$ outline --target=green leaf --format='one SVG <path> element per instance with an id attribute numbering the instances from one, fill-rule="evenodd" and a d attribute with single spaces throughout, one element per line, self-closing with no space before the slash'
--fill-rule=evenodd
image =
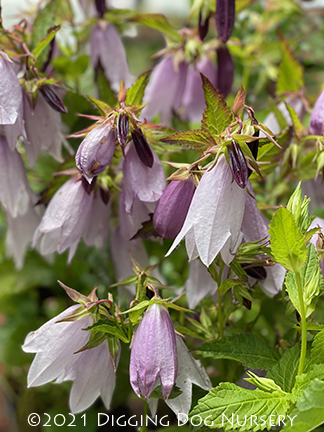
<path id="1" fill-rule="evenodd" d="M 324 330 L 323 330 L 318 333 L 315 336 L 312 343 L 311 358 L 312 365 L 313 364 L 317 364 L 324 363 Z"/>
<path id="2" fill-rule="evenodd" d="M 126 105 L 133 105 L 137 106 L 142 104 L 145 89 L 147 85 L 150 73 L 150 71 L 149 71 L 140 75 L 135 83 L 133 84 L 131 88 L 127 90 L 127 95 L 126 102 L 125 100 Z"/>
<path id="3" fill-rule="evenodd" d="M 58 0 L 51 0 L 44 8 L 39 11 L 34 22 L 31 37 L 31 45 L 33 49 L 37 47 L 38 43 L 46 38 L 49 29 L 53 27 L 55 22 L 55 15 L 57 10 L 58 4 Z M 39 63 L 43 64 L 48 54 L 49 50 L 49 46 L 48 45 L 42 49 L 42 52 L 38 56 Z"/>
<path id="4" fill-rule="evenodd" d="M 110 285 L 110 287 L 127 286 L 133 285 L 133 284 L 137 283 L 138 279 L 138 277 L 137 275 L 133 275 L 125 278 L 121 281 L 114 284 Z"/>
<path id="5" fill-rule="evenodd" d="M 279 125 L 280 131 L 283 131 L 287 126 L 287 122 L 281 111 L 279 110 L 278 105 L 272 100 L 274 99 L 270 99 L 270 107 L 272 112 L 274 112 L 274 113 Z"/>
<path id="6" fill-rule="evenodd" d="M 280 386 L 283 391 L 287 392 L 291 392 L 295 384 L 295 378 L 297 374 L 299 365 L 300 357 L 300 344 L 296 344 L 291 348 L 285 351 L 283 355 L 277 364 L 270 369 L 267 374 L 267 378 L 274 380 L 276 384 Z"/>
<path id="7" fill-rule="evenodd" d="M 170 37 L 176 41 L 181 42 L 180 36 L 178 32 L 166 19 L 164 15 L 160 14 L 139 14 L 129 20 L 132 21 L 143 24 L 147 26 L 155 29 L 161 32 L 165 35 Z"/>
<path id="8" fill-rule="evenodd" d="M 111 113 L 113 112 L 113 110 L 109 105 L 104 102 L 100 100 L 98 100 L 88 95 L 87 96 L 87 97 L 98 109 L 102 115 L 107 116 Z"/>
<path id="9" fill-rule="evenodd" d="M 89 57 L 86 55 L 79 55 L 76 60 L 71 60 L 70 58 L 62 57 L 58 57 L 53 60 L 53 65 L 54 69 L 64 76 L 75 80 L 77 78 L 85 72 L 88 66 L 89 62 Z"/>
<path id="10" fill-rule="evenodd" d="M 237 334 L 217 340 L 211 343 L 204 343 L 203 345 L 196 349 L 197 354 L 207 357 L 232 359 L 243 363 L 246 367 L 268 369 L 274 366 L 278 361 L 280 357 L 278 352 L 257 336 L 251 333 L 240 333 L 242 334 Z"/>
<path id="11" fill-rule="evenodd" d="M 293 125 L 294 130 L 298 139 L 300 139 L 304 128 L 298 116 L 295 111 L 291 106 L 286 103 L 285 104 L 286 106 L 290 115 Z"/>
<path id="12" fill-rule="evenodd" d="M 311 384 L 315 379 L 324 380 L 324 364 L 314 364 L 316 365 L 311 365 L 309 369 L 307 369 L 307 373 L 304 373 L 296 376 L 296 382 L 294 387 L 292 391 L 293 394 L 292 399 L 293 403 L 295 403 L 302 397 L 304 392 Z"/>
<path id="13" fill-rule="evenodd" d="M 269 421 L 278 422 L 278 415 L 284 416 L 289 407 L 289 396 L 282 391 L 266 392 L 258 389 L 250 390 L 239 387 L 232 383 L 222 383 L 217 387 L 212 389 L 206 396 L 199 400 L 198 405 L 191 411 L 190 416 L 193 424 L 197 424 L 198 420 L 202 419 L 203 424 L 212 426 L 212 428 L 222 428 L 226 431 L 236 429 L 243 431 L 258 431 L 270 426 Z M 251 415 L 257 416 L 257 421 L 253 421 Z M 240 428 L 238 422 L 242 425 Z M 193 416 L 200 416 L 195 418 Z"/>
<path id="14" fill-rule="evenodd" d="M 88 327 L 82 330 L 90 331 L 94 330 L 98 332 L 103 332 L 111 334 L 117 337 L 126 343 L 129 343 L 129 339 L 125 332 L 124 332 L 120 326 L 118 326 L 116 322 L 108 319 L 101 319 L 95 323 L 91 326 Z"/>
<path id="15" fill-rule="evenodd" d="M 281 45 L 283 56 L 283 58 L 279 68 L 279 74 L 277 84 L 277 95 L 279 96 L 287 92 L 297 92 L 304 87 L 303 78 L 303 70 L 301 66 L 295 58 L 289 46 L 285 41 L 281 41 Z"/>
<path id="16" fill-rule="evenodd" d="M 300 272 L 304 301 L 306 309 L 306 318 L 314 311 L 317 300 L 323 291 L 324 285 L 323 277 L 321 271 L 319 264 L 319 259 L 315 248 L 313 244 L 309 244 L 307 248 L 308 252 L 307 259 Z M 285 281 L 289 297 L 297 311 L 301 314 L 301 308 L 299 299 L 297 282 L 295 272 L 288 272 Z"/>
<path id="17" fill-rule="evenodd" d="M 271 244 L 270 247 L 276 261 L 278 262 L 287 269 L 292 271 L 299 272 L 307 258 L 307 250 L 304 238 L 296 223 L 294 216 L 285 208 L 281 207 L 274 215 L 269 227 Z"/>
<path id="18" fill-rule="evenodd" d="M 302 198 L 301 183 L 300 181 L 294 192 L 291 196 L 287 205 L 287 210 L 291 212 L 295 218 L 297 224 L 300 228 L 303 234 L 305 234 L 309 227 L 313 219 L 309 215 L 308 208 L 310 200 L 309 198 L 304 197 L 304 199 Z"/>
<path id="19" fill-rule="evenodd" d="M 315 379 L 305 391 L 303 397 L 301 397 L 297 403 L 296 408 L 289 416 L 294 419 L 293 424 L 284 428 L 283 431 L 288 432 L 309 432 L 313 430 L 324 423 L 324 382 L 317 379 Z"/>
<path id="20" fill-rule="evenodd" d="M 230 289 L 236 285 L 239 285 L 245 282 L 241 279 L 227 279 L 221 283 L 217 290 L 218 295 L 222 296 Z"/>
<path id="21" fill-rule="evenodd" d="M 110 86 L 110 84 L 105 75 L 102 67 L 99 62 L 96 71 L 96 81 L 98 89 L 99 95 L 100 100 L 105 101 L 109 106 L 114 107 L 117 105 L 117 98 L 116 98 L 114 93 Z"/>
<path id="22" fill-rule="evenodd" d="M 282 391 L 282 389 L 271 379 L 257 376 L 257 375 L 250 371 L 247 371 L 249 378 L 244 378 L 244 380 L 252 384 L 261 390 L 272 393 L 272 392 L 277 391 L 283 392 Z"/>
<path id="23" fill-rule="evenodd" d="M 49 32 L 45 38 L 37 42 L 37 46 L 34 48 L 33 53 L 37 59 L 43 51 L 52 40 L 58 31 L 61 27 L 59 24 L 58 26 L 54 26 Z"/>
<path id="24" fill-rule="evenodd" d="M 213 86 L 209 80 L 205 76 L 201 74 L 202 79 L 206 105 L 207 105 L 203 115 L 202 126 L 203 132 L 209 132 L 217 141 L 217 136 L 223 132 L 226 128 L 232 121 L 232 114 L 230 109 L 222 97 Z"/>
<path id="25" fill-rule="evenodd" d="M 175 134 L 169 137 L 159 140 L 162 142 L 166 142 L 170 144 L 177 144 L 184 145 L 188 147 L 192 148 L 198 151 L 203 151 L 216 144 L 213 138 L 207 131 L 201 130 L 188 130 L 190 131 L 180 132 Z"/>

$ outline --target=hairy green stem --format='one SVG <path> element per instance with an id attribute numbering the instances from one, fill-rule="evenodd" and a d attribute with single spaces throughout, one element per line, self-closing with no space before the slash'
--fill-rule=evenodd
<path id="1" fill-rule="evenodd" d="M 306 310 L 304 302 L 303 291 L 300 274 L 299 272 L 294 274 L 296 274 L 296 279 L 298 290 L 299 301 L 300 305 L 301 327 L 301 351 L 299 367 L 298 371 L 298 375 L 301 375 L 303 372 L 305 363 L 307 347 L 307 337 L 306 314 Z"/>

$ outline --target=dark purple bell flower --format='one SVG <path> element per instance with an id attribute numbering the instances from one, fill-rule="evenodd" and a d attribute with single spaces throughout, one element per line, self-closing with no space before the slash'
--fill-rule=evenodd
<path id="1" fill-rule="evenodd" d="M 234 64 L 230 53 L 225 45 L 218 48 L 217 49 L 218 69 L 217 80 L 217 84 L 216 88 L 223 98 L 226 98 L 231 91 L 234 78 Z"/>

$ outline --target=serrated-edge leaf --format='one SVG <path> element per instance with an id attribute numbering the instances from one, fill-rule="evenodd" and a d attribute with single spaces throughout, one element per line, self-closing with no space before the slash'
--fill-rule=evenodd
<path id="1" fill-rule="evenodd" d="M 127 105 L 141 105 L 142 103 L 143 98 L 145 89 L 147 85 L 150 74 L 151 71 L 147 71 L 139 76 L 135 83 L 133 84 L 131 88 L 127 90 L 126 106 Z"/>
<path id="2" fill-rule="evenodd" d="M 278 421 L 278 416 L 286 413 L 289 407 L 289 396 L 281 392 L 265 392 L 259 389 L 251 390 L 239 387 L 232 383 L 226 382 L 211 390 L 206 396 L 199 400 L 198 404 L 190 413 L 191 420 L 196 416 L 203 421 L 201 425 L 210 425 L 213 429 L 218 428 L 222 428 L 226 431 L 235 429 L 241 431 L 256 431 L 264 429 L 268 426 L 270 421 Z M 257 422 L 253 422 L 251 416 L 255 415 L 260 420 Z M 261 415 L 263 415 L 266 423 L 262 425 Z M 236 420 L 239 419 L 240 426 Z M 245 418 L 247 420 L 244 425 Z"/>
<path id="3" fill-rule="evenodd" d="M 281 45 L 283 56 L 282 62 L 279 67 L 279 72 L 277 84 L 277 95 L 279 96 L 287 92 L 298 92 L 304 86 L 303 81 L 303 70 L 300 64 L 295 58 L 293 53 L 290 48 L 286 42 L 282 40 Z"/>
<path id="4" fill-rule="evenodd" d="M 232 113 L 230 109 L 222 97 L 207 78 L 202 74 L 201 75 L 203 83 L 203 87 L 205 98 L 206 108 L 203 115 L 202 124 L 202 129 L 208 132 L 216 139 L 219 134 L 221 134 L 232 121 Z"/>
<path id="5" fill-rule="evenodd" d="M 311 384 L 314 379 L 318 379 L 323 380 L 324 378 L 324 364 L 317 364 L 309 366 L 311 367 L 307 368 L 307 372 L 296 376 L 296 382 L 294 387 L 292 391 L 292 402 L 295 403 L 302 397 L 303 393 Z"/>
<path id="6" fill-rule="evenodd" d="M 293 124 L 293 127 L 295 131 L 297 138 L 300 139 L 304 128 L 298 116 L 295 111 L 289 104 L 285 103 L 286 107 L 287 108 Z"/>
<path id="7" fill-rule="evenodd" d="M 269 370 L 267 374 L 267 378 L 273 379 L 277 385 L 279 385 L 283 391 L 287 392 L 291 392 L 295 384 L 295 378 L 298 372 L 299 363 L 300 359 L 300 344 L 296 344 L 291 348 L 285 351 L 283 355 L 276 365 L 275 365 Z"/>
<path id="8" fill-rule="evenodd" d="M 244 86 L 241 86 L 236 96 L 235 97 L 232 108 L 233 111 L 237 116 L 240 112 L 242 108 L 243 110 L 245 103 L 246 93 L 243 87 Z"/>
<path id="9" fill-rule="evenodd" d="M 276 261 L 280 263 L 284 267 L 295 272 L 299 272 L 307 259 L 307 250 L 304 238 L 299 228 L 296 224 L 294 216 L 286 209 L 281 206 L 278 211 L 274 215 L 269 226 L 270 238 L 270 247 Z"/>
<path id="10" fill-rule="evenodd" d="M 180 132 L 173 135 L 169 137 L 164 138 L 159 141 L 164 142 L 171 144 L 177 144 L 184 145 L 198 151 L 203 151 L 207 149 L 212 146 L 217 145 L 213 138 L 208 132 L 201 130 L 189 130 L 191 131 Z"/>
<path id="11" fill-rule="evenodd" d="M 46 36 L 46 37 L 39 41 L 38 41 L 36 46 L 33 51 L 34 56 L 37 58 L 39 57 L 39 56 L 46 47 L 52 40 L 55 36 L 58 31 L 59 31 L 61 27 L 62 26 L 58 25 L 54 27 L 53 27 L 50 31 Z"/>
<path id="12" fill-rule="evenodd" d="M 312 364 L 320 364 L 324 363 L 324 330 L 323 330 L 318 333 L 315 336 L 312 343 L 311 356 L 311 360 Z"/>
<path id="13" fill-rule="evenodd" d="M 242 333 L 220 339 L 210 343 L 205 343 L 195 350 L 197 354 L 207 357 L 232 359 L 243 363 L 245 366 L 253 368 L 268 369 L 274 366 L 278 361 L 280 357 L 278 352 L 257 336 L 251 333 Z"/>
<path id="14" fill-rule="evenodd" d="M 87 97 L 98 109 L 102 114 L 106 116 L 110 114 L 113 110 L 108 104 L 102 101 L 96 99 L 88 95 L 87 96 Z"/>
<path id="15" fill-rule="evenodd" d="M 129 340 L 127 336 L 117 324 L 113 321 L 103 320 L 99 320 L 99 321 L 88 327 L 82 330 L 90 331 L 94 330 L 98 332 L 103 332 L 111 334 L 118 337 L 119 338 L 125 343 L 129 342 Z"/>

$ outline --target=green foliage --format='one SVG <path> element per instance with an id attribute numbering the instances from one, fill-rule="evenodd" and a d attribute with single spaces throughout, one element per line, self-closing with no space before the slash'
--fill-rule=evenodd
<path id="1" fill-rule="evenodd" d="M 242 362 L 246 367 L 267 369 L 272 367 L 276 364 L 280 357 L 278 352 L 257 336 L 251 333 L 241 333 L 239 334 L 223 338 L 210 343 L 205 343 L 196 349 L 197 353 L 205 357 L 222 358 L 230 359 Z"/>
<path id="2" fill-rule="evenodd" d="M 324 364 L 324 329 L 316 334 L 313 340 L 312 345 L 311 356 L 311 360 L 312 364 Z"/>
<path id="3" fill-rule="evenodd" d="M 108 333 L 112 335 L 116 336 L 124 342 L 127 343 L 129 342 L 129 338 L 124 329 L 115 321 L 108 319 L 101 319 L 94 323 L 93 325 L 86 328 L 83 330 L 91 331 L 95 331 Z"/>
<path id="4" fill-rule="evenodd" d="M 147 26 L 155 29 L 163 33 L 164 35 L 169 37 L 176 41 L 180 42 L 180 36 L 178 32 L 174 29 L 166 19 L 164 15 L 160 14 L 138 14 L 131 19 L 131 21 L 143 24 Z"/>
<path id="5" fill-rule="evenodd" d="M 181 132 L 175 134 L 170 137 L 159 140 L 171 144 L 178 144 L 183 145 L 198 151 L 203 151 L 212 146 L 216 144 L 212 136 L 207 131 L 201 130 L 193 130 L 189 131 Z"/>
<path id="6" fill-rule="evenodd" d="M 273 379 L 281 388 L 284 392 L 291 392 L 295 384 L 295 380 L 298 370 L 299 363 L 300 359 L 300 344 L 295 344 L 291 349 L 286 350 L 280 360 L 269 370 L 267 374 L 267 378 Z"/>
<path id="7" fill-rule="evenodd" d="M 150 70 L 140 75 L 137 80 L 132 86 L 131 88 L 127 90 L 127 95 L 126 102 L 125 100 L 126 105 L 137 106 L 142 104 L 145 89 L 147 85 L 149 78 L 150 74 Z"/>
<path id="8" fill-rule="evenodd" d="M 280 96 L 288 92 L 298 92 L 304 86 L 303 79 L 303 70 L 301 66 L 297 61 L 294 56 L 290 48 L 286 42 L 282 40 L 281 46 L 283 57 L 279 70 L 279 74 L 277 84 L 277 95 Z"/>
<path id="9" fill-rule="evenodd" d="M 271 251 L 274 256 L 275 260 L 287 269 L 295 272 L 299 272 L 307 259 L 307 250 L 304 238 L 299 228 L 296 224 L 295 218 L 289 211 L 282 207 L 274 214 L 270 226 L 270 231 Z"/>

